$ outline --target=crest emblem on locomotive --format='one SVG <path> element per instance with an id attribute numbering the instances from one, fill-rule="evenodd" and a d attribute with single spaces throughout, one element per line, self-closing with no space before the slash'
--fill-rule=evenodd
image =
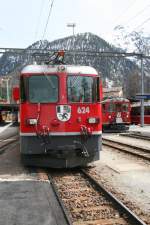
<path id="1" fill-rule="evenodd" d="M 60 106 L 56 106 L 56 108 L 57 118 L 61 121 L 65 122 L 69 120 L 71 116 L 71 106 L 65 105 L 58 105 Z"/>

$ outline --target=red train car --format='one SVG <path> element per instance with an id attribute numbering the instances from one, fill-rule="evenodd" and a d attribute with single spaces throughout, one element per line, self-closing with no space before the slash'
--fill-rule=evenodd
<path id="1" fill-rule="evenodd" d="M 101 89 L 101 80 L 100 76 L 94 68 L 86 66 L 60 65 L 53 64 L 55 65 L 30 65 L 25 67 L 20 74 L 20 129 L 21 151 L 22 160 L 25 165 L 50 167 L 57 168 L 66 168 L 80 166 L 84 166 L 93 161 L 98 160 L 101 148 L 102 119 L 101 112 L 101 105 L 100 103 L 102 90 Z M 18 95 L 15 89 L 14 91 L 16 96 Z"/>
<path id="2" fill-rule="evenodd" d="M 134 124 L 140 124 L 141 116 L 140 117 L 141 113 L 141 104 L 140 102 L 136 102 L 132 104 L 131 107 L 131 123 Z M 146 102 L 145 100 L 144 105 L 144 123 L 146 124 L 150 124 L 150 101 L 148 101 Z"/>
<path id="3" fill-rule="evenodd" d="M 131 109 L 130 102 L 128 99 L 116 97 L 111 97 L 113 98 L 108 98 L 102 101 L 102 111 L 103 129 L 104 131 L 108 130 L 113 131 L 119 131 L 128 129 L 128 126 L 131 122 L 130 113 Z"/>

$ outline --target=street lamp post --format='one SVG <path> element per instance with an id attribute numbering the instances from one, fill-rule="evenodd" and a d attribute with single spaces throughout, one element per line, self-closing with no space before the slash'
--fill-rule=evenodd
<path id="1" fill-rule="evenodd" d="M 73 30 L 73 37 L 74 35 L 74 30 L 76 26 L 76 24 L 74 23 L 69 23 L 68 22 L 67 27 L 71 27 Z"/>

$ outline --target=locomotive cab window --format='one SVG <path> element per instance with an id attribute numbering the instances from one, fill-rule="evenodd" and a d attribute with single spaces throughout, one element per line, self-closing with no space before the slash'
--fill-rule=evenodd
<path id="1" fill-rule="evenodd" d="M 71 75 L 73 76 L 68 76 L 68 82 L 67 80 L 68 90 L 68 98 L 69 102 L 82 102 L 80 103 L 89 102 L 95 102 L 98 98 L 98 94 L 97 82 L 95 78 L 94 77 L 86 76 L 75 76 Z"/>
<path id="2" fill-rule="evenodd" d="M 115 112 L 116 108 L 115 110 L 115 104 L 111 102 L 110 102 L 107 109 L 108 112 Z"/>
<path id="3" fill-rule="evenodd" d="M 58 77 L 54 75 L 34 75 L 29 78 L 29 101 L 32 103 L 48 103 L 57 102 L 58 100 Z"/>
<path id="4" fill-rule="evenodd" d="M 124 112 L 128 112 L 129 108 L 129 104 L 128 103 L 124 103 L 123 105 L 122 103 L 122 111 Z"/>
<path id="5" fill-rule="evenodd" d="M 121 112 L 122 110 L 122 103 L 116 103 L 116 112 Z"/>

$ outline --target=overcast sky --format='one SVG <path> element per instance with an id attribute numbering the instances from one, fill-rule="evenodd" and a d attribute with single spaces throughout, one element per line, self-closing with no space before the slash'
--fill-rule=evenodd
<path id="1" fill-rule="evenodd" d="M 135 29 L 138 31 L 143 28 L 143 31 L 150 35 L 150 0 L 79 0 L 11 0 L 0 0 L 0 47 L 20 47 L 22 48 L 27 47 L 34 42 L 43 38 L 50 41 L 72 35 L 72 28 L 67 27 L 67 23 L 71 22 L 76 23 L 75 33 L 91 32 L 107 40 L 112 40 L 112 32 L 114 27 L 120 24 L 125 26 L 131 31 Z M 54 1 L 51 13 L 45 35 L 43 36 L 50 8 L 52 1 Z"/>

